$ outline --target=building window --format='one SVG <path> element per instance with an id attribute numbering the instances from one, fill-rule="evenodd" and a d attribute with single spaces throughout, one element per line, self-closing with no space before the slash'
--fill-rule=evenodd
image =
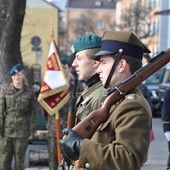
<path id="1" fill-rule="evenodd" d="M 96 0 L 95 2 L 95 6 L 101 6 L 102 2 L 100 0 Z"/>

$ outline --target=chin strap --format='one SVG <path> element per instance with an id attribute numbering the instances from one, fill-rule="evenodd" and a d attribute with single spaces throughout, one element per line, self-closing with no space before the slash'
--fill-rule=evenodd
<path id="1" fill-rule="evenodd" d="M 116 55 L 115 60 L 113 64 L 107 79 L 104 85 L 104 89 L 105 87 L 107 89 L 109 87 L 110 81 L 115 70 L 118 62 L 119 62 L 121 56 L 123 52 L 123 49 L 119 49 L 119 51 Z"/>

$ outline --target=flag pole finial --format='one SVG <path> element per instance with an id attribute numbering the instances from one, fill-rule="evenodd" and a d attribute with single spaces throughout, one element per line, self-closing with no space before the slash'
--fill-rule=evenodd
<path id="1" fill-rule="evenodd" d="M 54 39 L 54 29 L 53 20 L 51 18 L 51 36 L 52 42 Z"/>

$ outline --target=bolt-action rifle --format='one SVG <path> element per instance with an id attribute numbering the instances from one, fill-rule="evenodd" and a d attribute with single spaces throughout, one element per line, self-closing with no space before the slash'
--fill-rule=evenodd
<path id="1" fill-rule="evenodd" d="M 111 106 L 121 99 L 129 92 L 138 86 L 146 79 L 170 61 L 170 49 L 166 50 L 168 51 L 163 51 L 159 54 L 153 58 L 151 60 L 147 65 L 143 67 L 138 70 L 131 76 L 123 82 L 122 82 L 118 84 L 110 91 L 109 95 L 104 102 L 101 108 L 97 110 L 92 111 L 89 115 L 76 125 L 73 129 L 75 131 L 84 138 L 86 138 L 90 139 L 93 135 L 101 123 L 105 122 L 109 117 L 109 113 Z"/>
<path id="2" fill-rule="evenodd" d="M 75 76 L 74 76 L 73 91 L 72 89 L 71 96 L 71 101 L 68 114 L 68 118 L 67 127 L 69 128 L 73 128 L 75 124 L 76 113 L 75 104 L 76 106 L 77 94 L 76 96 L 77 90 L 78 79 L 77 75 Z"/>

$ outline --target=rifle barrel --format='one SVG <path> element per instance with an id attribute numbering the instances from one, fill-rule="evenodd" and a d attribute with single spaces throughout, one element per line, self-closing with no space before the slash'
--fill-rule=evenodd
<path id="1" fill-rule="evenodd" d="M 159 54 L 151 60 L 148 64 L 137 71 L 131 76 L 123 82 L 120 83 L 116 85 L 104 102 L 101 108 L 97 110 L 92 111 L 89 115 L 76 125 L 73 129 L 75 131 L 84 138 L 86 138 L 90 139 L 101 124 L 107 120 L 109 116 L 109 112 L 112 105 L 113 105 L 126 95 L 129 92 L 138 86 L 146 79 L 170 61 L 170 49 L 167 49 L 167 51 L 164 51 Z"/>

